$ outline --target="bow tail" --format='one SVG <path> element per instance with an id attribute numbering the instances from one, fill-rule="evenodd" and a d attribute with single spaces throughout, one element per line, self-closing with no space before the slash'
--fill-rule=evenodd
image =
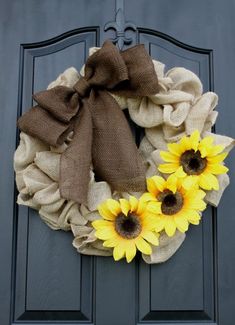
<path id="1" fill-rule="evenodd" d="M 101 179 L 108 182 L 112 188 L 118 191 L 144 191 L 146 188 L 145 174 L 146 168 L 135 143 L 128 123 L 123 113 L 114 98 L 106 91 L 92 91 L 88 101 L 91 108 L 93 125 L 92 159 L 95 173 Z"/>
<path id="2" fill-rule="evenodd" d="M 74 126 L 74 133 L 73 138 L 69 146 L 61 156 L 60 165 L 60 182 L 59 184 L 61 196 L 67 199 L 70 199 L 79 203 L 86 203 L 90 176 L 91 157 L 92 139 L 92 120 L 91 115 L 89 110 L 83 107 L 80 111 L 76 118 Z"/>

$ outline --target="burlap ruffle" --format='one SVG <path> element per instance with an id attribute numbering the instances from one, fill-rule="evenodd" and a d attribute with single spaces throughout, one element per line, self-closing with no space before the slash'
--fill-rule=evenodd
<path id="1" fill-rule="evenodd" d="M 47 147 L 41 141 L 21 132 L 20 137 L 20 143 L 15 153 L 14 164 L 16 175 L 16 182 L 19 193 L 17 203 L 22 205 L 26 205 L 39 211 L 39 214 L 43 221 L 51 228 L 55 230 L 59 229 L 73 232 L 75 238 L 73 244 L 81 254 L 109 256 L 113 254 L 111 250 L 103 247 L 102 242 L 94 237 L 94 230 L 90 223 L 100 217 L 97 210 L 97 205 L 107 199 L 112 197 L 117 199 L 120 197 L 128 197 L 129 193 L 112 193 L 109 185 L 105 182 L 95 182 L 92 169 L 90 173 L 90 180 L 87 206 L 79 205 L 72 201 L 67 201 L 60 197 L 58 182 L 59 176 L 59 170 L 60 156 L 67 146 L 66 143 L 59 148 Z M 163 262 L 172 256 L 178 248 L 179 242 L 183 242 L 185 235 L 177 232 L 177 240 L 172 238 L 166 242 L 162 240 L 157 252 L 155 249 L 151 257 L 142 257 L 149 263 Z M 138 196 L 142 193 L 131 193 Z M 166 238 L 163 233 L 161 237 Z"/>
<path id="2" fill-rule="evenodd" d="M 91 222 L 101 217 L 97 211 L 97 205 L 108 198 L 128 197 L 130 193 L 112 193 L 108 183 L 95 181 L 91 166 L 87 207 L 71 201 L 67 201 L 60 197 L 58 182 L 59 178 L 59 167 L 61 154 L 66 148 L 73 135 L 69 135 L 65 143 L 58 147 L 49 147 L 39 140 L 21 132 L 20 137 L 20 143 L 15 153 L 14 160 L 14 166 L 16 174 L 16 182 L 19 193 L 17 202 L 38 210 L 41 218 L 54 230 L 60 229 L 73 232 L 74 237 L 73 246 L 82 254 L 108 256 L 112 255 L 111 249 L 103 247 L 102 242 L 95 237 Z M 167 142 L 177 141 L 185 134 L 189 134 L 195 129 L 199 129 L 203 135 L 207 135 L 216 119 L 217 113 L 213 110 L 217 103 L 217 96 L 213 93 L 202 94 L 202 84 L 196 75 L 190 71 L 183 68 L 173 68 L 164 75 L 164 66 L 161 62 L 153 61 L 158 76 L 161 91 L 155 96 L 133 99 L 114 96 L 122 109 L 128 108 L 131 117 L 135 123 L 145 128 L 146 135 L 143 139 L 139 149 L 148 166 L 146 178 L 158 173 L 156 167 L 159 163 L 159 149 L 165 149 Z M 173 238 L 169 238 L 163 232 L 160 237 L 160 246 L 153 249 L 152 256 L 142 256 L 147 263 L 161 263 L 170 258 L 177 250 L 184 240 L 185 234 L 178 232 Z M 69 68 L 47 87 L 48 89 L 59 85 L 72 87 L 79 80 L 79 75 L 75 68 Z M 221 190 L 217 192 L 213 191 L 207 194 L 207 201 L 213 205 L 217 205 L 224 189 L 228 184 L 229 180 L 228 176 L 222 175 L 220 180 Z M 213 135 L 218 143 L 224 143 L 228 151 L 234 143 L 232 139 L 223 136 Z M 98 48 L 91 48 L 90 53 L 91 55 Z M 142 193 L 131 193 L 138 197 Z"/>

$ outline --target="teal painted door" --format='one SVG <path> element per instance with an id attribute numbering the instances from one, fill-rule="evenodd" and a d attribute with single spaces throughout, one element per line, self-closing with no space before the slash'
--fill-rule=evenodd
<path id="1" fill-rule="evenodd" d="M 234 209 L 233 204 L 235 189 L 233 153 L 227 163 L 230 168 L 231 184 L 224 196 L 218 209 L 208 208 L 200 226 L 190 229 L 187 239 L 176 255 L 164 264 L 150 266 L 137 259 L 129 265 L 124 262 L 116 263 L 110 258 L 81 256 L 71 247 L 72 235 L 61 231 L 55 232 L 49 229 L 38 216 L 36 211 L 15 204 L 16 192 L 12 162 L 15 147 L 17 116 L 30 105 L 32 92 L 45 89 L 49 82 L 68 67 L 73 65 L 79 70 L 86 58 L 89 47 L 99 45 L 107 38 L 115 38 L 115 29 L 105 31 L 106 23 L 115 20 L 116 8 L 123 8 L 126 20 L 134 23 L 126 33 L 130 41 L 126 42 L 125 35 L 118 33 L 119 46 L 131 46 L 137 43 L 144 43 L 152 57 L 166 63 L 167 68 L 182 66 L 192 70 L 201 78 L 205 90 L 215 90 L 220 97 L 219 108 L 220 116 L 216 125 L 216 132 L 233 136 L 235 115 L 234 105 L 235 45 L 233 38 L 235 27 L 235 1 L 203 0 L 194 1 L 140 0 L 119 1 L 109 0 L 74 0 L 62 1 L 2 0 L 0 4 L 0 39 L 1 49 L 0 108 L 1 112 L 0 127 L 0 188 L 1 192 L 0 203 L 1 222 L 0 227 L 0 324 L 63 324 L 127 325 L 142 324 L 209 324 L 233 325 L 235 317 L 235 265 L 234 258 L 235 238 L 233 234 L 235 227 Z M 117 20 L 120 28 L 124 27 L 120 10 Z"/>

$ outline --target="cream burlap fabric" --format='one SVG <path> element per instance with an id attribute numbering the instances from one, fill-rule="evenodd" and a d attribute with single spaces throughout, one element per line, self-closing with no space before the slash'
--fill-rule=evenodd
<path id="1" fill-rule="evenodd" d="M 66 201 L 60 197 L 58 184 L 60 155 L 63 150 L 61 147 L 59 152 L 54 152 L 54 148 L 45 147 L 40 141 L 22 132 L 20 136 L 20 144 L 16 150 L 14 159 L 16 175 L 16 181 L 19 192 L 17 203 L 28 206 L 38 210 L 41 217 L 46 223 L 50 227 L 55 230 L 61 229 L 66 231 L 71 230 L 75 236 L 73 244 L 79 252 L 84 254 L 108 256 L 112 255 L 112 251 L 103 247 L 101 241 L 97 240 L 94 234 L 94 230 L 91 225 L 92 221 L 100 218 L 96 209 L 98 204 L 111 197 L 117 198 L 121 197 L 128 197 L 129 193 L 112 193 L 109 185 L 105 182 L 95 182 L 92 170 L 90 173 L 90 181 L 88 195 L 88 206 L 80 205 L 72 201 Z M 177 233 L 176 237 L 170 238 L 166 241 L 166 237 L 163 233 L 160 238 L 161 243 L 157 250 L 156 249 L 150 257 L 144 257 L 147 263 L 156 263 L 163 262 L 173 255 L 185 238 L 185 234 Z M 152 172 L 148 170 L 149 176 L 154 174 L 155 166 L 152 166 Z M 133 193 L 138 196 L 142 193 Z"/>
<path id="2" fill-rule="evenodd" d="M 168 259 L 174 255 L 183 242 L 186 236 L 185 234 L 178 231 L 177 231 L 173 238 L 168 237 L 165 233 L 160 236 L 160 246 L 158 247 L 153 247 L 153 253 L 150 255 L 144 255 L 143 253 L 143 258 L 146 263 L 151 264 L 162 263 L 166 261 L 166 255 Z"/>
<path id="3" fill-rule="evenodd" d="M 65 200 L 60 196 L 58 183 L 59 177 L 60 157 L 72 139 L 73 133 L 69 134 L 65 142 L 57 147 L 50 147 L 39 140 L 21 132 L 20 137 L 20 143 L 15 153 L 14 160 L 14 166 L 16 174 L 16 182 L 19 192 L 17 203 L 37 209 L 41 218 L 53 229 L 60 229 L 73 232 L 74 237 L 73 246 L 82 254 L 108 256 L 112 255 L 112 251 L 102 246 L 102 242 L 95 237 L 91 222 L 101 217 L 97 211 L 97 205 L 108 198 L 112 197 L 116 199 L 134 194 L 138 197 L 142 193 L 124 193 L 112 192 L 108 183 L 95 181 L 91 165 L 87 205 Z M 175 68 L 164 74 L 164 65 L 158 61 L 153 61 L 159 80 L 160 92 L 154 96 L 139 98 L 127 98 L 114 96 L 122 109 L 128 107 L 130 115 L 135 123 L 145 128 L 145 136 L 141 142 L 139 150 L 147 166 L 146 178 L 158 174 L 156 165 L 160 164 L 159 149 L 166 148 L 166 143 L 175 141 L 185 134 L 189 134 L 196 128 L 200 130 L 203 136 L 208 134 L 216 119 L 217 113 L 213 110 L 217 102 L 217 96 L 213 93 L 202 94 L 202 85 L 197 76 L 190 71 L 183 68 Z M 178 232 L 173 238 L 169 238 L 163 232 L 160 237 L 160 246 L 153 249 L 152 256 L 142 256 L 147 263 L 161 263 L 170 258 L 178 249 L 184 240 L 185 234 Z M 75 68 L 69 68 L 47 87 L 49 89 L 59 85 L 72 87 L 79 79 L 79 75 Z M 207 202 L 217 206 L 224 189 L 229 183 L 228 176 L 220 176 L 221 191 L 216 192 L 212 191 L 207 194 Z M 228 151 L 234 145 L 233 140 L 227 137 L 214 135 L 216 143 L 223 143 Z M 98 49 L 92 48 L 90 54 Z"/>

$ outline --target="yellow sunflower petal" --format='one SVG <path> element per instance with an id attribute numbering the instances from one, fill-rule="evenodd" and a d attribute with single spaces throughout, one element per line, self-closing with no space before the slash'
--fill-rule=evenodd
<path id="1" fill-rule="evenodd" d="M 148 178 L 147 181 L 147 187 L 148 193 L 149 191 L 152 195 L 156 196 L 158 192 L 159 191 L 153 178 Z"/>
<path id="2" fill-rule="evenodd" d="M 191 149 L 191 145 L 190 138 L 187 136 L 183 136 L 185 137 L 182 137 L 179 143 L 180 144 L 181 152 L 184 152 L 190 149 Z"/>
<path id="3" fill-rule="evenodd" d="M 200 153 L 201 157 L 204 158 L 208 155 L 208 152 L 206 147 L 201 147 L 203 148 L 200 148 L 199 152 L 200 150 Z"/>
<path id="4" fill-rule="evenodd" d="M 189 190 L 198 186 L 198 178 L 199 177 L 195 176 L 190 175 L 190 176 L 185 177 L 182 182 L 182 184 L 181 182 L 183 188 L 187 190 Z"/>
<path id="5" fill-rule="evenodd" d="M 205 198 L 206 194 L 203 190 L 199 189 L 192 189 L 193 194 L 192 195 L 193 199 L 196 200 L 194 199 L 200 200 L 198 199 L 203 200 Z"/>
<path id="6" fill-rule="evenodd" d="M 158 232 L 162 231 L 164 229 L 165 223 L 165 218 L 160 218 L 162 219 L 159 219 L 155 227 L 155 231 Z"/>
<path id="7" fill-rule="evenodd" d="M 214 140 L 213 136 L 207 136 L 203 138 L 200 142 L 200 146 L 211 146 L 213 144 Z"/>
<path id="8" fill-rule="evenodd" d="M 132 196 L 130 196 L 129 201 L 130 207 L 130 211 L 132 212 L 137 210 L 138 206 L 138 199 L 136 197 Z"/>
<path id="9" fill-rule="evenodd" d="M 176 171 L 174 174 L 176 177 L 182 178 L 187 176 L 187 175 L 184 171 L 182 166 L 180 166 Z"/>
<path id="10" fill-rule="evenodd" d="M 115 219 L 115 215 L 110 211 L 106 204 L 107 203 L 103 203 L 98 206 L 98 211 L 99 213 L 104 219 L 109 220 L 113 220 Z"/>
<path id="11" fill-rule="evenodd" d="M 225 147 L 222 145 L 216 145 L 209 149 L 208 151 L 208 156 L 215 156 L 219 154 L 223 151 Z"/>
<path id="12" fill-rule="evenodd" d="M 171 175 L 167 178 L 166 183 L 166 188 L 173 192 L 174 193 L 176 192 L 177 188 L 177 181 L 178 181 L 177 177 L 173 174 L 174 175 Z"/>
<path id="13" fill-rule="evenodd" d="M 103 246 L 106 247 L 113 247 L 117 246 L 120 242 L 120 239 L 117 235 L 116 237 L 113 237 L 105 241 L 104 240 Z"/>
<path id="14" fill-rule="evenodd" d="M 113 227 L 113 223 L 109 221 L 105 220 L 96 220 L 92 222 L 92 226 L 97 230 L 101 228 L 108 227 Z"/>
<path id="15" fill-rule="evenodd" d="M 177 163 L 179 162 L 179 157 L 178 157 L 171 153 L 166 151 L 160 151 L 160 155 L 162 159 L 166 162 L 170 162 Z"/>
<path id="16" fill-rule="evenodd" d="M 165 221 L 165 231 L 168 236 L 171 237 L 175 234 L 176 229 L 176 225 L 173 217 L 168 216 Z"/>
<path id="17" fill-rule="evenodd" d="M 212 174 L 203 172 L 203 173 L 199 175 L 199 186 L 204 189 L 207 190 L 212 190 L 210 189 L 219 190 L 219 186 L 218 179 L 213 175 Z"/>
<path id="18" fill-rule="evenodd" d="M 193 209 L 197 210 L 202 211 L 206 208 L 206 204 L 203 200 L 203 199 L 205 196 L 205 192 L 200 190 L 191 190 L 193 191 L 189 191 L 185 197 L 184 203 L 184 207 L 187 209 Z"/>
<path id="19" fill-rule="evenodd" d="M 120 202 L 121 212 L 122 210 L 123 214 L 127 216 L 127 215 L 130 210 L 130 206 L 129 202 L 125 199 L 121 199 L 119 200 Z"/>
<path id="20" fill-rule="evenodd" d="M 192 223 L 190 224 L 198 225 L 200 223 L 201 217 L 195 210 L 192 210 L 188 212 L 187 217 L 188 222 Z"/>
<path id="21" fill-rule="evenodd" d="M 185 232 L 188 230 L 188 224 L 189 226 L 188 222 L 185 217 L 180 217 L 178 216 L 174 218 L 175 222 L 176 225 L 178 230 L 184 233 Z"/>
<path id="22" fill-rule="evenodd" d="M 142 203 L 144 202 L 155 201 L 156 201 L 156 197 L 151 193 L 145 192 L 147 193 L 144 193 L 141 197 L 139 201 Z"/>
<path id="23" fill-rule="evenodd" d="M 136 254 L 136 246 L 134 242 L 135 241 L 130 241 L 127 246 L 126 249 L 126 259 L 129 264 L 132 261 Z"/>
<path id="24" fill-rule="evenodd" d="M 206 157 L 210 151 L 212 147 L 213 142 L 214 140 L 212 136 L 208 136 L 208 137 L 203 138 L 200 142 L 198 146 L 198 150 L 200 151 L 201 155 L 202 158 Z"/>
<path id="25" fill-rule="evenodd" d="M 158 214 L 161 213 L 161 204 L 163 203 L 156 201 L 152 202 L 154 201 L 150 202 L 149 202 L 146 209 L 148 209 L 146 210 L 154 214 Z"/>
<path id="26" fill-rule="evenodd" d="M 208 155 L 207 160 L 209 164 L 212 163 L 219 163 L 223 162 L 223 160 L 227 157 L 228 153 L 229 152 L 226 152 L 219 154 L 215 156 L 209 156 Z"/>
<path id="27" fill-rule="evenodd" d="M 199 179 L 198 182 L 199 185 L 202 189 L 207 190 L 211 190 L 211 183 L 210 185 L 209 181 L 207 177 L 207 174 L 203 173 L 199 175 L 198 178 Z"/>
<path id="28" fill-rule="evenodd" d="M 113 250 L 113 256 L 115 261 L 117 261 L 123 258 L 125 254 L 125 250 L 122 244 L 118 244 L 120 245 L 115 246 Z"/>
<path id="29" fill-rule="evenodd" d="M 205 202 L 202 200 L 198 201 L 197 202 L 195 201 L 191 206 L 192 208 L 197 210 L 201 211 L 205 210 L 207 206 Z"/>
<path id="30" fill-rule="evenodd" d="M 153 214 L 149 212 L 145 212 L 142 216 L 142 220 L 141 221 L 143 229 L 147 230 L 151 230 L 151 231 L 155 229 L 158 224 L 160 217 L 160 215 Z"/>
<path id="31" fill-rule="evenodd" d="M 158 176 L 156 175 L 150 178 L 154 181 L 155 185 L 159 191 L 163 191 L 165 187 L 165 182 L 166 182 L 164 178 L 160 176 Z"/>
<path id="32" fill-rule="evenodd" d="M 109 227 L 104 227 L 106 228 L 101 228 L 96 231 L 95 234 L 96 237 L 102 240 L 106 240 L 116 236 L 116 234 L 115 230 Z"/>
<path id="33" fill-rule="evenodd" d="M 221 164 L 208 164 L 206 170 L 209 173 L 215 174 L 216 175 L 223 174 L 227 173 L 229 169 L 225 166 Z"/>
<path id="34" fill-rule="evenodd" d="M 147 205 L 146 201 L 141 198 L 140 197 L 138 204 L 137 210 L 136 211 L 137 215 L 141 215 L 145 212 Z"/>
<path id="35" fill-rule="evenodd" d="M 111 212 L 113 214 L 117 216 L 121 211 L 121 208 L 119 202 L 113 199 L 107 199 L 106 204 L 108 208 Z"/>
<path id="36" fill-rule="evenodd" d="M 156 246 L 159 245 L 159 241 L 158 237 L 160 237 L 155 233 L 154 233 L 151 231 L 145 231 L 141 233 L 141 236 L 150 243 Z"/>
<path id="37" fill-rule="evenodd" d="M 191 148 L 195 151 L 197 151 L 200 138 L 200 134 L 198 130 L 196 130 L 191 134 L 190 138 Z"/>
<path id="38" fill-rule="evenodd" d="M 208 178 L 211 185 L 212 189 L 217 190 L 219 190 L 219 183 L 217 177 L 212 174 L 207 174 L 206 178 L 207 177 Z"/>
<path id="39" fill-rule="evenodd" d="M 169 143 L 167 146 L 169 151 L 173 154 L 179 157 L 180 156 L 182 152 L 181 153 L 180 147 L 178 143 Z"/>
<path id="40" fill-rule="evenodd" d="M 150 255 L 152 253 L 152 249 L 149 243 L 147 243 L 142 237 L 138 237 L 135 239 L 135 243 L 139 251 L 147 255 Z"/>
<path id="41" fill-rule="evenodd" d="M 179 165 L 174 163 L 167 163 L 165 164 L 160 164 L 158 167 L 158 169 L 160 172 L 168 174 L 169 173 L 173 173 L 178 170 Z"/>

